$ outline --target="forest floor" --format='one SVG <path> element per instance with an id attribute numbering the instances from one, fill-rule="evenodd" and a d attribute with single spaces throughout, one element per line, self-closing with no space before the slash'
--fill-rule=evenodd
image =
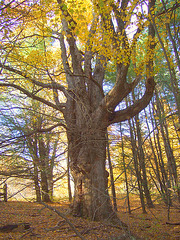
<path id="1" fill-rule="evenodd" d="M 22 239 L 34 239 L 32 240 L 40 239 L 44 240 L 63 239 L 79 239 L 68 223 L 56 213 L 40 204 L 29 202 L 21 202 L 9 201 L 8 203 L 0 202 L 0 239 L 6 240 L 11 239 L 17 240 Z M 120 219 L 127 224 L 132 233 L 142 239 L 176 240 L 180 239 L 180 205 L 177 204 L 170 209 L 170 220 L 167 220 L 168 212 L 167 207 L 161 203 L 155 203 L 155 208 L 147 209 L 147 214 L 143 214 L 138 201 L 135 197 L 131 202 L 132 213 L 128 214 L 126 211 L 126 202 L 123 200 L 118 201 L 118 214 Z M 84 219 L 71 216 L 68 212 L 68 203 L 64 201 L 50 204 L 50 206 L 65 214 L 77 230 L 85 239 L 100 240 L 112 239 L 116 240 L 121 239 L 129 239 L 126 237 L 122 237 L 124 233 L 123 229 L 119 225 L 119 227 L 103 222 L 92 222 Z M 2 229 L 2 226 L 10 225 L 17 226 L 13 229 Z"/>

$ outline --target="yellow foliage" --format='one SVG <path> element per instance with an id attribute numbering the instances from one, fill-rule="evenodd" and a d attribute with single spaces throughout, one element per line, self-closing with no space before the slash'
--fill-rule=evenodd
<path id="1" fill-rule="evenodd" d="M 69 15 L 66 16 L 66 20 L 70 23 L 70 26 L 73 31 L 74 35 L 75 35 L 84 43 L 86 42 L 89 34 L 89 30 L 88 27 L 91 22 L 93 18 L 92 9 L 92 4 L 90 0 L 82 1 L 84 0 L 75 0 L 77 1 L 71 0 L 65 0 L 63 3 L 63 8 L 69 12 Z M 73 21 L 70 20 L 74 19 L 73 20 Z"/>
<path id="2" fill-rule="evenodd" d="M 37 69 L 43 74 L 47 69 L 57 75 L 56 80 L 61 81 L 65 81 L 65 76 L 59 74 L 62 70 L 61 51 L 59 46 L 53 36 L 54 32 L 62 33 L 66 38 L 71 38 L 71 34 L 75 37 L 78 47 L 84 52 L 86 49 L 104 56 L 112 62 L 117 63 L 130 64 L 130 59 L 135 68 L 134 70 L 136 75 L 141 74 L 144 70 L 147 63 L 152 58 L 156 59 L 162 57 L 159 53 L 153 56 L 153 51 L 147 49 L 150 42 L 156 44 L 153 39 L 148 38 L 143 31 L 137 35 L 137 41 L 133 41 L 131 31 L 134 32 L 137 27 L 141 30 L 149 25 L 147 10 L 145 6 L 141 5 L 138 0 L 132 1 L 131 0 L 126 10 L 122 10 L 117 1 L 109 0 L 106 1 L 102 0 L 62 0 L 60 5 L 57 0 L 42 0 L 32 4 L 25 2 L 17 7 L 7 8 L 4 14 L 5 18 L 11 19 L 16 18 L 20 19 L 17 25 L 14 25 L 10 32 L 7 27 L 4 30 L 1 42 L 0 42 L 7 51 L 0 57 L 5 58 L 8 51 L 8 61 L 15 65 L 27 75 L 27 71 L 31 75 L 36 75 Z M 170 12 L 159 17 L 161 19 L 155 18 L 158 29 L 165 29 L 166 23 L 170 22 Z M 114 12 L 112 12 L 113 4 L 119 12 L 119 16 L 125 27 L 121 31 L 117 29 Z M 62 17 L 65 17 L 70 30 L 69 33 L 62 29 Z M 165 40 L 167 37 L 167 31 L 162 31 L 161 35 L 167 49 L 170 49 Z M 167 50 L 170 63 L 173 66 L 174 65 L 171 51 Z M 159 65 L 154 68 L 155 72 L 161 70 Z M 160 1 L 157 4 L 158 9 L 163 6 Z M 12 40 L 8 41 L 7 35 Z M 156 49 L 160 48 L 158 43 Z M 124 35 L 128 36 L 127 40 Z M 67 55 L 69 50 L 67 47 Z M 61 9 L 64 13 L 63 15 Z"/>

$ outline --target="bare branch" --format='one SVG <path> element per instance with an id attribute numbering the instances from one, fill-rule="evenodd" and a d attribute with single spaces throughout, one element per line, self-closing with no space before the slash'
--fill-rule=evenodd
<path id="1" fill-rule="evenodd" d="M 54 82 L 49 83 L 45 83 L 38 81 L 35 79 L 31 78 L 25 73 L 17 69 L 15 69 L 12 67 L 5 65 L 0 62 L 0 67 L 2 67 L 2 68 L 19 75 L 25 78 L 26 79 L 27 79 L 33 83 L 38 86 L 40 86 L 44 88 L 55 89 L 57 89 L 63 92 L 65 96 L 67 96 L 67 92 L 66 88 L 62 85 L 58 83 Z"/>
<path id="2" fill-rule="evenodd" d="M 24 94 L 29 97 L 33 99 L 43 103 L 53 108 L 54 109 L 58 110 L 62 112 L 64 112 L 64 110 L 65 104 L 61 104 L 61 106 L 58 106 L 49 101 L 46 100 L 28 91 L 24 88 L 12 83 L 0 83 L 0 87 L 11 87 L 17 89 Z"/>
<path id="3" fill-rule="evenodd" d="M 176 2 L 172 7 L 165 9 L 162 11 L 155 14 L 155 18 L 156 17 L 163 15 L 163 14 L 171 12 L 179 8 L 180 7 L 180 3 Z"/>
<path id="4" fill-rule="evenodd" d="M 65 127 L 63 128 L 67 129 L 66 125 L 63 123 L 58 123 L 56 124 L 51 126 L 47 128 L 42 129 L 40 128 L 35 129 L 35 130 L 28 133 L 26 133 L 22 135 L 11 138 L 5 140 L 0 142 L 0 146 L 1 145 L 4 147 L 9 145 L 10 144 L 2 145 L 7 142 L 11 142 L 12 144 L 12 140 L 15 140 L 26 137 L 29 137 L 37 133 L 43 133 L 52 131 L 54 128 L 59 127 Z"/>

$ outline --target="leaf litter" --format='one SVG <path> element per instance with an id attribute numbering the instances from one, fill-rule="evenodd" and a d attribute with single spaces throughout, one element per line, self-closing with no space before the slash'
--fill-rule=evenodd
<path id="1" fill-rule="evenodd" d="M 12 239 L 16 240 L 21 239 L 34 239 L 32 240 L 41 239 L 45 240 L 68 239 L 80 239 L 67 222 L 67 221 L 51 210 L 38 203 L 32 202 L 23 202 L 9 201 L 8 203 L 0 202 L 0 240 L 7 240 Z M 124 201 L 118 201 L 118 215 L 121 221 L 127 224 L 129 229 L 133 235 L 138 236 L 136 239 L 176 240 L 180 239 L 180 204 L 177 204 L 170 209 L 170 220 L 167 219 L 168 214 L 167 207 L 162 203 L 155 204 L 155 208 L 147 209 L 147 214 L 143 214 L 140 208 L 139 202 L 135 198 L 131 203 L 132 213 L 130 214 L 126 211 L 127 207 Z M 69 212 L 69 206 L 68 202 L 63 201 L 61 202 L 48 204 L 53 208 L 64 214 L 72 224 L 82 237 L 82 239 L 101 240 L 106 240 L 130 239 L 121 226 L 117 226 L 104 222 L 94 222 L 78 217 L 73 217 Z M 13 229 L 8 229 L 8 226 Z M 7 229 L 3 230 L 5 226 Z"/>

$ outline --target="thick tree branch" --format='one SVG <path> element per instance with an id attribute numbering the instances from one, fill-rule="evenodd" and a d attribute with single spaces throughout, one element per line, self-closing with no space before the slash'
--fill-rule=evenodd
<path id="1" fill-rule="evenodd" d="M 113 123 L 120 122 L 127 120 L 131 118 L 137 114 L 147 106 L 153 95 L 153 93 L 155 86 L 154 78 L 153 65 L 153 57 L 152 59 L 154 49 L 155 47 L 154 41 L 155 33 L 154 29 L 151 23 L 149 25 L 149 39 L 150 37 L 149 46 L 149 51 L 151 51 L 152 52 L 150 57 L 149 57 L 146 69 L 147 69 L 147 73 L 146 90 L 144 95 L 141 99 L 136 102 L 131 106 L 125 109 L 120 111 L 114 112 L 114 110 L 117 105 L 118 101 L 121 102 L 124 97 L 128 95 L 137 84 L 139 80 L 138 81 L 138 77 L 132 84 L 127 84 L 126 82 L 126 78 L 128 69 L 128 65 L 127 67 L 122 65 L 119 69 L 119 78 L 117 73 L 117 76 L 120 80 L 117 79 L 116 83 L 114 87 L 109 93 L 106 97 L 107 110 L 111 113 L 109 124 L 109 125 Z M 153 9 L 155 4 L 155 0 L 151 0 L 149 4 L 149 9 Z M 121 92 L 123 94 L 117 94 Z M 139 76 L 140 80 L 141 76 Z"/>
<path id="2" fill-rule="evenodd" d="M 89 34 L 88 39 L 86 43 L 85 49 L 84 60 L 84 69 L 85 75 L 89 78 L 92 74 L 91 61 L 93 56 L 92 47 L 92 43 L 90 43 L 90 39 L 92 38 L 96 31 L 98 17 L 95 15 L 94 14 L 93 19 L 90 30 L 89 29 Z"/>
<path id="3" fill-rule="evenodd" d="M 22 170 L 17 169 L 17 170 L 4 171 L 0 171 L 0 176 L 14 177 L 23 178 L 32 178 L 32 174 L 30 170 L 34 169 L 33 168 L 33 167 L 25 170 L 24 169 Z"/>
<path id="4" fill-rule="evenodd" d="M 146 85 L 146 89 L 145 93 L 142 98 L 137 101 L 132 105 L 123 110 L 122 110 L 115 112 L 114 113 L 114 118 L 110 121 L 108 122 L 108 126 L 113 123 L 123 122 L 124 121 L 129 119 L 133 117 L 143 110 L 149 103 L 153 95 L 154 90 L 155 86 L 155 83 L 153 77 L 149 78 Z"/>
<path id="5" fill-rule="evenodd" d="M 100 122 L 103 122 L 104 118 L 104 115 L 108 115 L 108 119 L 114 119 L 115 114 L 114 110 L 117 105 L 135 88 L 141 79 L 142 76 L 140 75 L 137 76 L 135 80 L 131 83 L 129 85 L 126 81 L 126 78 L 128 67 L 127 65 L 127 69 L 119 68 L 119 72 L 117 74 L 117 78 L 119 78 L 122 80 L 116 82 L 115 85 L 111 91 L 104 97 L 99 105 L 99 106 L 93 114 L 94 119 L 96 117 L 100 119 Z M 108 124 L 109 125 L 111 124 L 111 120 Z"/>
<path id="6" fill-rule="evenodd" d="M 129 66 L 129 65 L 118 64 L 117 67 L 117 71 L 116 82 L 114 86 L 105 97 L 105 100 L 107 108 L 109 111 L 113 112 L 115 108 L 123 99 L 125 97 L 130 93 L 132 89 L 132 85 L 131 85 L 126 82 L 126 78 Z"/>
<path id="7" fill-rule="evenodd" d="M 81 57 L 82 59 L 80 52 L 77 47 L 75 39 L 73 35 L 73 31 L 76 25 L 76 23 L 72 17 L 71 16 L 67 9 L 67 7 L 65 3 L 61 0 L 57 0 L 58 3 L 62 12 L 62 21 L 63 29 L 66 33 L 66 37 L 69 45 L 70 47 L 70 52 L 72 59 L 72 65 L 74 73 L 77 74 L 80 72 L 83 72 L 81 65 Z"/>
<path id="8" fill-rule="evenodd" d="M 61 48 L 61 55 L 64 69 L 66 74 L 66 78 L 68 85 L 70 89 L 73 88 L 74 84 L 75 83 L 71 80 L 73 79 L 72 77 L 73 73 L 71 71 L 68 61 L 66 50 L 64 39 L 64 37 L 62 33 L 56 33 L 59 37 L 60 44 Z"/>
<path id="9" fill-rule="evenodd" d="M 119 9 L 116 4 L 111 4 L 113 8 L 114 13 L 116 18 L 117 24 L 118 25 L 117 28 L 117 32 L 121 34 L 123 37 L 123 49 L 124 47 L 129 48 L 128 40 L 125 29 L 125 21 L 122 20 L 122 17 L 126 17 L 126 15 L 125 11 L 128 5 L 129 1 L 130 0 L 125 0 L 121 2 L 121 12 Z"/>
<path id="10" fill-rule="evenodd" d="M 155 29 L 152 23 L 150 21 L 148 28 L 148 46 L 147 59 L 146 72 L 147 78 L 152 77 L 154 77 L 154 59 L 153 61 L 154 54 L 154 50 L 156 45 L 155 42 Z M 151 14 L 152 19 L 153 17 L 152 11 L 153 13 L 154 11 L 154 9 L 156 0 L 150 0 L 148 6 L 148 13 Z"/>

